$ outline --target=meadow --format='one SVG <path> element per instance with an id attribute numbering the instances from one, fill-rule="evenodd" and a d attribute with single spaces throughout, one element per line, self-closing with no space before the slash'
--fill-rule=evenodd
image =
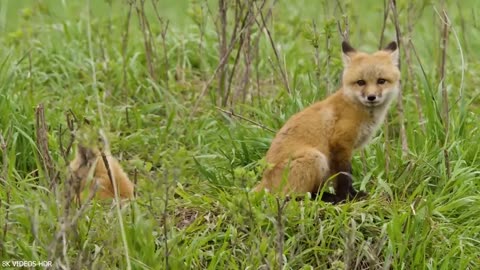
<path id="1" fill-rule="evenodd" d="M 56 269 L 479 269 L 480 265 L 480 69 L 480 1 L 452 1 L 363 0 L 357 1 L 301 0 L 297 1 L 253 0 L 244 1 L 222 0 L 132 0 L 128 1 L 0 0 L 0 225 L 0 261 L 51 261 Z M 372 52 L 393 40 L 399 40 L 401 52 L 402 92 L 399 102 L 394 104 L 384 125 L 369 145 L 353 156 L 354 187 L 370 193 L 366 200 L 334 205 L 313 199 L 289 200 L 274 194 L 256 194 L 248 191 L 260 180 L 265 165 L 264 156 L 276 132 L 291 115 L 337 90 L 342 70 L 340 44 L 346 38 L 357 49 Z M 95 144 L 99 133 L 105 138 L 113 155 L 117 157 L 136 185 L 136 198 L 121 208 L 109 201 L 83 200 L 81 205 L 66 199 L 70 189 L 67 166 L 80 139 Z"/>

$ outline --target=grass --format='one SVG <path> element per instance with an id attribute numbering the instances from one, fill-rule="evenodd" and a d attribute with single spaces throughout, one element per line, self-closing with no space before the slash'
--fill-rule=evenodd
<path id="1" fill-rule="evenodd" d="M 354 186 L 370 193 L 369 200 L 335 205 L 312 200 L 286 202 L 272 195 L 253 194 L 247 191 L 260 179 L 265 164 L 262 159 L 274 134 L 260 125 L 276 130 L 293 114 L 337 89 L 341 72 L 340 41 L 336 19 L 345 27 L 343 18 L 348 17 L 351 43 L 360 50 L 374 51 L 378 48 L 385 9 L 381 1 L 346 1 L 341 8 L 331 1 L 280 1 L 273 6 L 273 14 L 266 22 L 272 39 L 254 23 L 250 30 L 251 42 L 259 37 L 258 56 L 246 64 L 244 47 L 232 80 L 232 94 L 222 107 L 257 123 L 230 116 L 218 110 L 222 98 L 217 76 L 212 78 L 219 63 L 219 43 L 214 22 L 218 18 L 216 1 L 158 1 L 158 18 L 150 1 L 145 2 L 145 15 L 133 8 L 127 36 L 125 36 L 129 5 L 123 1 L 23 1 L 0 1 L 0 88 L 0 133 L 3 139 L 1 164 L 0 217 L 1 261 L 24 260 L 52 261 L 56 268 L 103 269 L 395 269 L 474 269 L 480 265 L 480 146 L 479 118 L 480 32 L 478 2 L 471 0 L 445 6 L 451 25 L 446 49 L 441 48 L 442 26 L 442 5 L 434 1 L 420 1 L 409 10 L 408 1 L 398 1 L 397 6 L 402 39 L 402 75 L 405 128 L 408 151 L 401 150 L 401 117 L 396 107 L 392 108 L 388 122 L 363 152 L 356 152 L 353 162 Z M 66 163 L 74 153 L 63 159 L 69 136 L 66 114 L 76 116 L 75 127 L 87 119 L 93 134 L 101 129 L 106 132 L 113 152 L 136 182 L 137 198 L 121 209 L 122 231 L 119 216 L 108 202 L 93 201 L 80 210 L 74 206 L 66 216 L 65 189 Z M 37 142 L 35 108 L 44 103 L 50 153 L 61 183 L 53 188 L 42 160 L 43 153 Z M 446 72 L 443 80 L 450 107 L 446 132 L 442 93 L 441 63 L 442 53 L 446 53 Z M 396 38 L 394 23 L 389 16 L 385 30 L 385 43 Z M 149 24 L 153 40 L 146 42 L 140 23 L 142 15 Z M 227 62 L 227 78 L 232 72 L 238 48 L 236 44 Z M 226 37 L 231 35 L 234 23 L 229 12 Z M 411 37 L 414 50 L 408 46 L 408 22 L 413 23 Z M 278 60 L 270 43 L 275 43 Z M 286 75 L 288 88 L 282 75 L 282 68 Z M 161 29 L 166 29 L 164 41 Z M 77 213 L 78 221 L 71 223 Z M 244 83 L 247 69 L 247 88 Z M 407 50 L 411 61 L 406 61 Z"/>

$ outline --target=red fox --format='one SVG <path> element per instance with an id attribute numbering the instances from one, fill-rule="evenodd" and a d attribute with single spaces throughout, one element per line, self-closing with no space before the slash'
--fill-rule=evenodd
<path id="1" fill-rule="evenodd" d="M 96 165 L 93 169 L 93 176 L 90 187 L 90 192 L 96 191 L 96 197 L 100 199 L 113 198 L 115 197 L 114 189 L 112 183 L 113 179 L 110 179 L 106 165 L 99 150 L 95 148 L 91 149 L 80 145 L 78 145 L 76 155 L 69 165 L 72 176 L 77 180 L 80 181 L 80 192 L 84 189 L 89 175 L 93 165 Z M 107 155 L 107 160 L 114 180 L 117 184 L 117 191 L 120 199 L 134 198 L 134 186 L 116 159 L 109 155 Z M 96 184 L 99 187 L 96 189 Z"/>
<path id="2" fill-rule="evenodd" d="M 352 187 L 351 170 L 351 160 L 353 151 L 367 144 L 385 118 L 390 104 L 399 94 L 400 71 L 398 67 L 398 51 L 396 42 L 391 42 L 385 49 L 369 54 L 357 51 L 344 41 L 342 44 L 344 69 L 341 88 L 336 92 L 322 101 L 316 103 L 291 117 L 279 131 L 276 135 L 266 155 L 266 162 L 272 166 L 265 170 L 262 180 L 254 189 L 255 191 L 266 190 L 288 194 L 311 193 L 314 197 L 332 175 L 335 195 L 324 192 L 321 200 L 337 203 L 352 198 L 366 197 L 366 192 L 358 192 Z"/>

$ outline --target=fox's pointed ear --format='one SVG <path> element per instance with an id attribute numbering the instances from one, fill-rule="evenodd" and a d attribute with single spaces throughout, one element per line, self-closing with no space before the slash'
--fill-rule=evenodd
<path id="1" fill-rule="evenodd" d="M 389 43 L 383 50 L 390 53 L 392 58 L 392 63 L 393 61 L 394 65 L 398 66 L 399 60 L 399 52 L 397 44 L 394 40 L 393 42 Z"/>
<path id="2" fill-rule="evenodd" d="M 342 53 L 343 51 L 342 57 L 344 66 L 347 67 L 350 63 L 352 54 L 356 53 L 356 51 L 347 41 L 343 41 L 342 44 Z"/>

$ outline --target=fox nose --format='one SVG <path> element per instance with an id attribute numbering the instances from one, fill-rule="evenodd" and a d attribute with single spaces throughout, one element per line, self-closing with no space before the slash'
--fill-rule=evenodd
<path id="1" fill-rule="evenodd" d="M 376 99 L 376 95 L 368 95 L 367 97 L 368 101 L 375 101 Z"/>

